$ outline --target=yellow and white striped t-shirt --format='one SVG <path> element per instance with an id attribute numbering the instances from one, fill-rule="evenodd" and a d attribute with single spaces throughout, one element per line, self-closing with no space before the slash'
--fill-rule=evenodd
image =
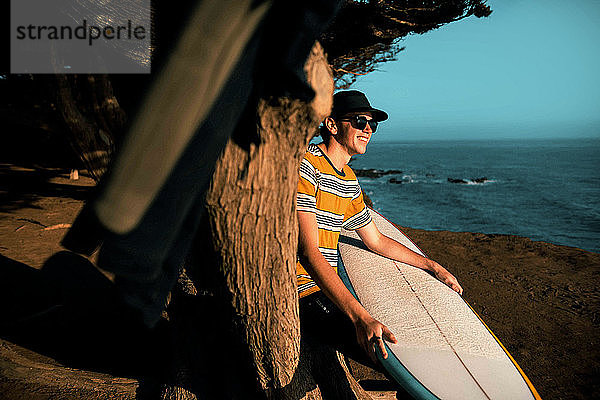
<path id="1" fill-rule="evenodd" d="M 318 146 L 310 144 L 300 166 L 300 176 L 297 195 L 297 210 L 315 213 L 318 227 L 318 240 L 319 250 L 332 267 L 337 271 L 338 256 L 337 247 L 341 228 L 354 230 L 365 226 L 371 221 L 371 217 L 363 199 L 362 192 L 355 174 L 349 166 L 345 165 L 342 171 L 338 171 L 333 165 L 329 159 Z M 301 298 L 320 290 L 298 260 L 297 265 L 298 291 Z"/>

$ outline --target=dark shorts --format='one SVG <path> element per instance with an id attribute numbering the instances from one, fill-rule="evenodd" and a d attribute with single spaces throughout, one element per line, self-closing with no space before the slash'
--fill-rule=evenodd
<path id="1" fill-rule="evenodd" d="M 328 345 L 339 351 L 346 356 L 377 370 L 382 372 L 382 366 L 373 362 L 357 342 L 355 329 L 354 325 L 348 317 L 326 296 L 320 291 L 300 299 L 300 312 L 301 334 L 311 339 Z"/>

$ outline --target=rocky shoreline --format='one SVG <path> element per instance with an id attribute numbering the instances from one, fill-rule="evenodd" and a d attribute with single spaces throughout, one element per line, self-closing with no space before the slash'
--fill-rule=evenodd
<path id="1" fill-rule="evenodd" d="M 372 169 L 353 169 L 357 177 L 363 177 L 377 179 L 389 175 L 401 175 L 405 171 L 399 170 L 383 170 L 370 168 Z M 449 177 L 445 180 L 450 183 L 459 184 L 483 184 L 492 181 L 486 177 L 481 177 L 468 179 Z M 393 177 L 388 179 L 388 183 L 401 184 L 404 182 L 409 182 L 400 177 Z M 425 178 L 436 178 L 435 174 L 426 173 Z"/>

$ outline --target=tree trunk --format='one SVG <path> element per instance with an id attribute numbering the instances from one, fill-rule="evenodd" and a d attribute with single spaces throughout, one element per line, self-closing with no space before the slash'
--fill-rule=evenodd
<path id="1" fill-rule="evenodd" d="M 321 96 L 332 97 L 333 84 L 324 80 L 320 74 L 327 73 L 326 60 L 321 50 L 315 50 L 306 64 L 312 85 L 325 85 L 317 96 L 317 106 L 289 99 L 263 100 L 259 101 L 257 127 L 250 118 L 247 127 L 237 133 L 242 136 L 257 138 L 246 146 L 243 140 L 229 142 L 217 166 L 207 198 L 207 206 L 210 216 L 214 244 L 220 256 L 221 267 L 234 311 L 235 325 L 241 329 L 239 333 L 248 347 L 261 389 L 281 388 L 290 382 L 298 362 L 300 346 L 297 288 L 295 272 L 297 244 L 297 228 L 295 198 L 298 178 L 298 168 L 306 146 L 314 134 L 319 123 L 330 110 L 317 107 L 327 103 Z"/>
<path id="2" fill-rule="evenodd" d="M 169 314 L 175 333 L 173 341 L 175 348 L 171 380 L 162 393 L 163 399 L 234 398 L 318 399 L 323 397 L 360 399 L 369 397 L 353 379 L 343 361 L 334 350 L 303 341 L 301 353 L 296 275 L 297 227 L 295 194 L 297 187 L 299 165 L 309 141 L 316 132 L 319 122 L 330 112 L 333 89 L 332 75 L 321 47 L 317 42 L 305 66 L 309 82 L 316 91 L 316 97 L 310 104 L 288 99 L 261 99 L 255 115 L 243 119 L 218 162 L 206 200 L 208 213 L 200 229 L 185 278 L 180 280 L 179 291 L 174 292 Z"/>
<path id="3" fill-rule="evenodd" d="M 56 76 L 57 86 L 57 103 L 70 135 L 69 140 L 74 150 L 94 180 L 98 181 L 106 170 L 114 149 L 115 138 L 121 134 L 125 123 L 125 114 L 114 95 L 111 83 L 108 77 L 104 75 L 68 75 L 60 74 Z"/>

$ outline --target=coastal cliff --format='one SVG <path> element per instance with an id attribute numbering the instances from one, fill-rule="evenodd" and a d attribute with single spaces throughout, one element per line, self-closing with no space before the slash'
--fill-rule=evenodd
<path id="1" fill-rule="evenodd" d="M 132 365 L 131 355 L 148 354 L 139 349 L 132 354 L 115 345 L 118 335 L 108 337 L 105 331 L 86 331 L 90 326 L 70 326 L 62 308 L 53 308 L 55 292 L 41 271 L 46 259 L 61 250 L 60 241 L 95 184 L 90 178 L 81 174 L 79 180 L 70 180 L 68 170 L 40 170 L 4 165 L 0 168 L 2 201 L 0 205 L 0 291 L 6 310 L 0 324 L 0 397 L 8 400 L 22 398 L 27 392 L 33 400 L 57 397 L 68 399 L 116 398 L 133 399 L 140 390 L 139 365 Z M 534 241 L 524 237 L 463 232 L 427 231 L 402 227 L 403 231 L 429 256 L 448 268 L 459 280 L 465 291 L 464 297 L 510 352 L 531 380 L 543 399 L 584 399 L 600 397 L 600 388 L 596 378 L 600 372 L 600 290 L 600 255 L 575 248 Z M 50 337 L 69 334 L 78 333 L 81 339 L 71 344 L 78 352 L 75 359 L 53 348 Z M 28 330 L 28 335 L 18 335 L 18 324 Z M 106 352 L 100 360 L 98 348 Z M 113 368 L 111 364 L 121 364 L 121 368 Z M 149 361 L 136 359 L 137 364 Z M 59 318 L 62 325 L 52 318 Z"/>

